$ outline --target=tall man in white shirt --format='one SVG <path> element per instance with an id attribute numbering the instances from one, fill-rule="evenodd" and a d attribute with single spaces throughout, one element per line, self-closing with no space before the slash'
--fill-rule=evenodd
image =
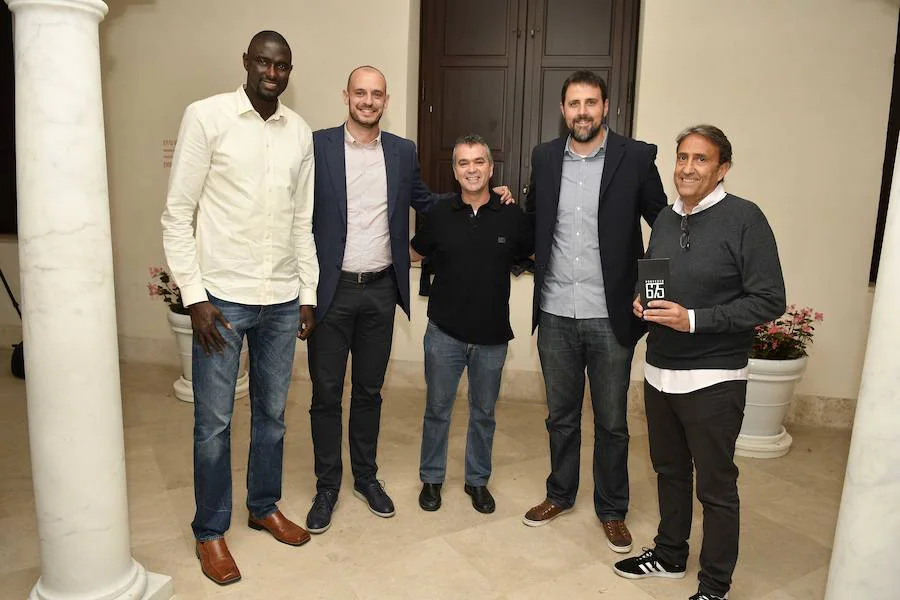
<path id="1" fill-rule="evenodd" d="M 285 39 L 277 32 L 263 31 L 253 37 L 242 60 L 248 79 L 236 92 L 217 95 L 191 104 L 185 112 L 177 142 L 162 225 L 166 258 L 190 313 L 194 335 L 192 379 L 195 403 L 194 454 L 195 515 L 192 526 L 203 574 L 221 585 L 237 582 L 241 576 L 223 538 L 230 524 L 232 499 L 230 429 L 240 351 L 246 335 L 250 356 L 251 439 L 247 473 L 248 527 L 269 532 L 280 542 L 297 546 L 309 541 L 309 533 L 283 516 L 275 504 L 281 496 L 285 404 L 291 375 L 296 336 L 304 340 L 313 326 L 319 272 L 312 230 L 314 160 L 311 129 L 299 115 L 277 101 L 287 85 L 291 68 L 291 51 Z"/>

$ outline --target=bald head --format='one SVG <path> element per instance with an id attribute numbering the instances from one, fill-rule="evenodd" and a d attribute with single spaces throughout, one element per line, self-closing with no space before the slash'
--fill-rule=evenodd
<path id="1" fill-rule="evenodd" d="M 386 93 L 386 79 L 383 73 L 378 69 L 372 66 L 366 65 L 358 67 L 351 71 L 348 77 L 347 86 L 348 91 L 351 90 L 354 83 L 354 79 L 359 75 L 374 75 L 381 80 L 381 87 L 384 93 Z"/>
<path id="2" fill-rule="evenodd" d="M 379 122 L 388 103 L 389 99 L 386 89 L 386 81 L 382 72 L 374 67 L 366 65 L 358 67 L 351 72 L 348 78 L 347 88 L 343 93 L 344 101 L 349 106 L 348 125 L 353 135 L 362 134 L 366 138 L 376 135 L 379 130 Z"/>

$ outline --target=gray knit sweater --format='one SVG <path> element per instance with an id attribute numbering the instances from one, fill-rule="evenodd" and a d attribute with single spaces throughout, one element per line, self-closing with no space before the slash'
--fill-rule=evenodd
<path id="1" fill-rule="evenodd" d="M 680 248 L 681 218 L 669 206 L 660 213 L 652 229 L 647 258 L 670 258 L 667 298 L 695 312 L 695 333 L 683 333 L 661 325 L 649 324 L 646 361 L 650 364 L 663 369 L 739 369 L 747 364 L 755 326 L 781 316 L 785 309 L 785 288 L 774 235 L 762 211 L 750 201 L 729 194 L 711 208 L 687 216 L 690 245 L 689 249 Z"/>

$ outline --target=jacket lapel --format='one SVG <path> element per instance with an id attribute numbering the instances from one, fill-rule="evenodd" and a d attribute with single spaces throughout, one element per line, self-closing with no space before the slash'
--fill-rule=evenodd
<path id="1" fill-rule="evenodd" d="M 344 128 L 341 126 L 334 129 L 331 136 L 326 157 L 328 171 L 338 204 L 338 210 L 341 216 L 345 230 L 347 226 L 347 197 L 346 174 L 344 140 Z"/>
<path id="2" fill-rule="evenodd" d="M 607 132 L 608 138 L 607 142 L 606 153 L 601 180 L 599 202 L 602 202 L 606 192 L 620 164 L 625 153 L 625 139 L 609 129 Z"/>
<path id="3" fill-rule="evenodd" d="M 399 191 L 399 169 L 400 163 L 399 146 L 391 136 L 383 131 L 381 135 L 381 140 L 385 163 L 388 207 L 388 217 L 390 223 L 392 221 Z"/>
<path id="4" fill-rule="evenodd" d="M 566 146 L 566 137 L 562 137 L 556 139 L 550 148 L 549 165 L 551 170 L 553 187 L 553 192 L 550 197 L 552 201 L 552 208 L 551 213 L 553 217 L 552 225 L 554 230 L 558 213 L 559 198 L 561 186 L 562 171 L 564 154 Z"/>

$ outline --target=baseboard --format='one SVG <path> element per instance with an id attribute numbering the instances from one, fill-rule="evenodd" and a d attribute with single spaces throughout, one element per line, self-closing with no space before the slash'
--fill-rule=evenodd
<path id="1" fill-rule="evenodd" d="M 795 396 L 785 421 L 789 425 L 794 424 L 847 429 L 852 426 L 857 400 L 849 398 L 837 398 L 799 394 Z M 177 366 L 179 362 L 175 352 L 174 339 L 120 337 L 120 359 L 127 362 Z M 540 372 L 508 368 L 504 370 L 500 397 L 501 401 L 546 405 L 546 399 L 543 379 Z M 425 389 L 423 365 L 420 361 L 390 360 L 385 380 L 385 390 L 398 389 L 419 391 L 424 395 Z M 643 381 L 632 381 L 629 389 L 628 402 L 628 413 L 644 415 Z M 293 370 L 293 379 L 309 381 L 306 346 L 301 341 L 297 346 Z M 0 326 L 0 343 L 16 343 L 22 331 L 17 328 Z M 465 394 L 467 381 L 465 373 L 460 384 L 460 394 Z"/>

